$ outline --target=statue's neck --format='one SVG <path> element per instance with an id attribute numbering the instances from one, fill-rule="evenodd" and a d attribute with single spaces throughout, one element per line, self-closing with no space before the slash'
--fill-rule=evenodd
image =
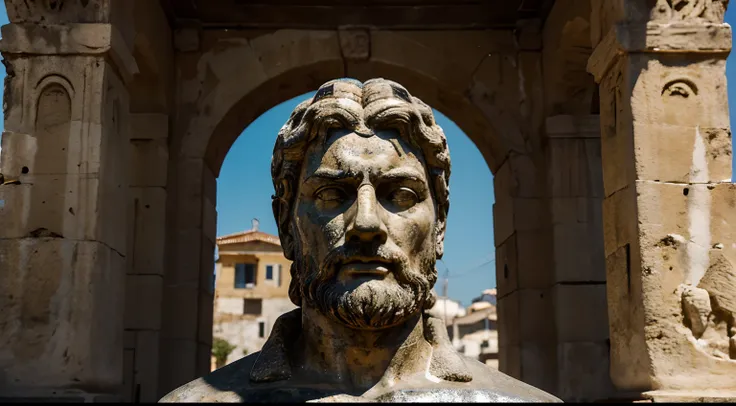
<path id="1" fill-rule="evenodd" d="M 427 368 L 432 352 L 431 347 L 424 338 L 422 316 L 418 314 L 399 326 L 378 330 L 360 330 L 347 327 L 323 315 L 306 305 L 302 310 L 302 333 L 298 345 L 302 350 L 296 352 L 303 354 L 299 363 L 303 372 L 320 374 L 330 381 L 343 387 L 348 392 L 361 393 L 380 384 L 392 381 L 399 372 L 415 371 L 422 372 Z"/>

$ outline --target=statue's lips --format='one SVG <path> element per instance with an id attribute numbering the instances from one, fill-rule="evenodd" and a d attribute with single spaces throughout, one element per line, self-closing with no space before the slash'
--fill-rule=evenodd
<path id="1" fill-rule="evenodd" d="M 366 275 L 384 276 L 390 272 L 391 263 L 381 259 L 364 259 L 359 260 L 353 260 L 343 263 L 339 268 L 339 273 L 345 275 L 368 276 Z"/>

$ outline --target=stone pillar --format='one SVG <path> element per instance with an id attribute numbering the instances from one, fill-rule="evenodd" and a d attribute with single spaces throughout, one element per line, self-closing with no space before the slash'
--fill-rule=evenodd
<path id="1" fill-rule="evenodd" d="M 557 395 L 567 401 L 593 401 L 609 398 L 613 391 L 609 376 L 608 331 L 605 266 L 603 248 L 602 202 L 603 190 L 601 167 L 599 115 L 557 115 L 546 119 L 548 183 L 554 244 L 553 253 L 554 283 L 552 294 L 555 312 L 558 374 Z"/>
<path id="2" fill-rule="evenodd" d="M 736 288 L 736 185 L 731 183 L 731 143 L 725 71 L 726 58 L 731 48 L 731 28 L 723 22 L 726 1 L 673 2 L 661 0 L 650 10 L 652 1 L 593 1 L 591 36 L 595 50 L 587 67 L 600 85 L 601 134 L 604 187 L 603 212 L 611 350 L 611 379 L 621 391 L 651 391 L 645 395 L 656 399 L 676 400 L 685 391 L 705 391 L 703 397 L 729 397 L 736 391 L 736 327 L 734 323 Z"/>
<path id="3" fill-rule="evenodd" d="M 163 282 L 166 266 L 166 228 L 169 175 L 168 171 L 170 122 L 175 85 L 173 62 L 174 54 L 172 35 L 167 17 L 159 1 L 139 0 L 123 0 L 132 10 L 136 37 L 134 53 L 139 69 L 132 82 L 128 84 L 130 104 L 130 178 L 128 198 L 128 244 L 124 336 L 124 377 L 123 400 L 138 402 L 156 402 L 159 398 L 159 381 L 163 296 Z"/>
<path id="4" fill-rule="evenodd" d="M 162 318 L 163 280 L 165 267 L 166 213 L 168 154 L 168 115 L 152 113 L 131 114 L 131 135 L 130 140 L 131 152 L 130 191 L 128 199 L 128 248 L 126 280 L 124 351 L 125 356 L 124 389 L 125 400 L 131 401 L 154 402 L 158 400 L 159 360 Z"/>
<path id="5" fill-rule="evenodd" d="M 493 208 L 499 321 L 499 367 L 501 371 L 532 385 L 554 393 L 556 389 L 557 371 L 554 314 L 551 291 L 553 283 L 552 254 L 552 230 L 549 217 L 545 175 L 545 157 L 542 151 L 544 122 L 544 99 L 543 94 L 541 20 L 523 20 L 518 22 L 516 33 L 517 39 L 515 54 L 500 56 L 500 62 L 477 70 L 499 81 L 500 87 L 495 95 L 503 95 L 501 111 L 510 112 L 490 119 L 501 128 L 500 134 L 518 130 L 524 142 L 511 145 L 511 149 L 494 173 L 494 190 L 496 198 Z M 472 95 L 478 100 L 480 93 Z"/>
<path id="6" fill-rule="evenodd" d="M 20 182 L 0 187 L 0 368 L 0 402 L 21 398 L 66 398 L 90 401 L 115 398 L 122 383 L 123 359 L 123 307 L 125 283 L 127 173 L 128 95 L 125 83 L 137 69 L 126 38 L 110 21 L 112 5 L 103 1 L 74 3 L 61 10 L 60 2 L 6 2 L 11 24 L 3 26 L 0 45 L 7 71 L 4 97 L 5 131 L 2 138 L 2 174 Z"/>
<path id="7" fill-rule="evenodd" d="M 538 168 L 542 165 L 528 156 L 512 156 L 501 167 L 494 176 L 494 188 L 496 199 L 494 206 L 494 225 L 496 249 L 496 274 L 498 290 L 499 334 L 499 370 L 532 385 L 554 392 L 556 388 L 555 326 L 551 290 L 553 283 L 552 252 L 552 232 L 549 222 L 544 191 L 539 189 Z"/>
<path id="8" fill-rule="evenodd" d="M 176 57 L 176 85 L 178 89 L 169 147 L 169 164 L 167 217 L 166 272 L 164 277 L 159 388 L 160 397 L 188 382 L 210 372 L 214 295 L 213 276 L 215 264 L 214 252 L 216 243 L 216 188 L 217 168 L 204 158 L 204 151 L 193 147 L 185 141 L 192 132 L 200 138 L 192 137 L 196 143 L 209 139 L 203 135 L 212 130 L 192 130 L 189 124 L 202 118 L 200 108 L 188 98 L 194 97 L 191 89 L 199 89 L 199 95 L 207 92 L 199 80 L 189 81 L 192 70 L 187 67 L 197 65 L 204 52 L 200 47 L 201 26 L 190 22 L 178 28 L 173 35 Z"/>
<path id="9" fill-rule="evenodd" d="M 169 261 L 164 279 L 162 325 L 161 358 L 159 396 L 164 395 L 175 388 L 210 372 L 214 293 L 213 286 L 215 237 L 216 231 L 216 177 L 202 159 L 180 157 L 170 163 L 173 181 L 169 182 L 168 192 L 170 199 L 168 212 L 172 214 L 169 220 L 167 255 Z"/>

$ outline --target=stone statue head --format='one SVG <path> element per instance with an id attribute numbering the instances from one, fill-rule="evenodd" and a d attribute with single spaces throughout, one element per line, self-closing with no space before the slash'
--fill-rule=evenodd
<path id="1" fill-rule="evenodd" d="M 443 242 L 449 203 L 450 156 L 443 130 L 435 122 L 431 108 L 409 93 L 403 86 L 389 80 L 371 79 L 363 83 L 350 79 L 338 79 L 323 84 L 313 98 L 298 105 L 280 131 L 274 149 L 271 169 L 275 191 L 272 206 L 285 256 L 292 261 L 289 297 L 298 306 L 311 306 L 335 321 L 356 329 L 379 329 L 397 325 L 435 303 L 432 288 L 437 278 L 435 263 L 443 255 Z"/>

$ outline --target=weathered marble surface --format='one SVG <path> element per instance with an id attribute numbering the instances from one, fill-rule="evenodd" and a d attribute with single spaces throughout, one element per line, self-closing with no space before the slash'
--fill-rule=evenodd
<path id="1" fill-rule="evenodd" d="M 283 332 L 285 322 L 298 322 L 301 310 L 297 309 L 284 315 L 277 322 L 278 328 L 273 328 L 276 335 L 272 335 L 263 350 L 252 354 L 181 387 L 164 397 L 160 402 L 304 402 L 464 402 L 560 402 L 557 398 L 531 386 L 510 377 L 473 359 L 457 354 L 452 348 L 446 334 L 441 339 L 440 349 L 432 351 L 432 359 L 425 363 L 425 368 L 402 376 L 400 380 L 371 393 L 367 396 L 356 393 L 347 393 L 338 385 L 321 383 L 312 376 L 295 371 L 289 379 L 270 382 L 252 382 L 255 376 L 278 374 L 287 356 L 280 346 L 288 337 L 281 337 L 279 333 Z M 442 379 L 432 374 L 430 364 L 459 365 L 463 372 L 473 377 L 468 383 Z"/>

